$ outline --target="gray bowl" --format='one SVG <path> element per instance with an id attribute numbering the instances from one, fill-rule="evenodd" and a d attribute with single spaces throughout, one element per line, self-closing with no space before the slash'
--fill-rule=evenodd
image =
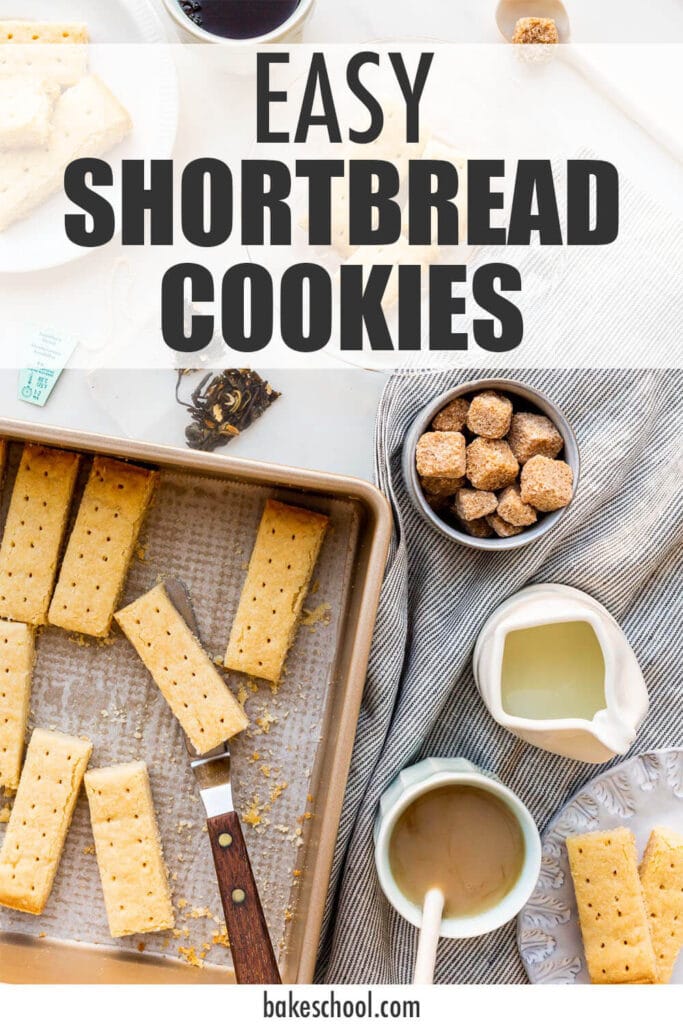
<path id="1" fill-rule="evenodd" d="M 564 449 L 562 456 L 573 470 L 573 500 L 578 486 L 580 470 L 580 459 L 578 445 L 573 431 L 564 415 L 547 397 L 534 388 L 514 380 L 503 378 L 491 378 L 466 382 L 439 396 L 423 409 L 412 424 L 404 442 L 402 464 L 404 477 L 408 491 L 416 507 L 427 521 L 439 532 L 457 543 L 481 550 L 500 551 L 517 549 L 534 542 L 554 528 L 566 510 L 565 508 L 543 515 L 537 523 L 515 536 L 507 538 L 481 538 L 473 537 L 444 521 L 428 504 L 422 490 L 416 468 L 416 448 L 419 438 L 430 429 L 431 423 L 437 413 L 456 397 L 466 397 L 473 393 L 489 389 L 495 389 L 523 399 L 524 403 L 532 407 L 549 418 L 563 437 Z"/>

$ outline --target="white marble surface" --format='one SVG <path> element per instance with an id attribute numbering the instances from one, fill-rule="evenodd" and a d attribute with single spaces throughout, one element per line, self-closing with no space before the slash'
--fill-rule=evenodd
<path id="1" fill-rule="evenodd" d="M 260 422 L 224 450 L 231 454 L 368 477 L 372 477 L 373 435 L 376 406 L 384 381 L 382 373 L 337 368 L 333 370 L 275 371 L 269 376 L 284 395 Z M 1 371 L 0 376 L 0 415 L 125 436 L 138 435 L 161 443 L 182 444 L 186 413 L 172 402 L 173 378 L 138 373 L 130 377 L 100 373 L 96 382 L 80 370 L 63 374 L 46 408 L 39 410 L 16 399 L 16 371 Z M 418 5 L 412 0 L 319 0 L 305 31 L 305 43 L 353 42 L 398 39 L 432 39 L 465 43 L 499 43 L 494 20 L 495 0 L 430 0 Z M 683 42 L 683 4 L 677 0 L 567 0 L 576 42 Z M 173 39 L 174 28 L 160 0 L 155 1 Z M 155 394 L 152 416 L 144 415 L 147 401 Z M 50 279 L 50 286 L 59 287 L 59 273 Z"/>
<path id="2" fill-rule="evenodd" d="M 355 369 L 313 370 L 278 370 L 265 374 L 282 396 L 260 420 L 219 452 L 241 457 L 286 464 L 372 479 L 374 420 L 384 378 L 383 374 Z M 0 369 L 0 416 L 90 431 L 118 437 L 136 437 L 157 443 L 184 446 L 184 430 L 189 421 L 187 412 L 174 403 L 175 376 L 161 371 L 99 371 L 96 379 L 82 371 L 65 371 L 45 408 L 40 409 L 16 399 L 17 372 Z"/>

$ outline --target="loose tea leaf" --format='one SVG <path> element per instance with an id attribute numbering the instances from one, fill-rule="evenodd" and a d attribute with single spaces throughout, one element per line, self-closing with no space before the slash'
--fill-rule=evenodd
<path id="1" fill-rule="evenodd" d="M 186 16 L 201 28 L 203 20 L 201 3 L 197 2 L 197 0 L 179 0 L 179 4 Z"/>
<path id="2" fill-rule="evenodd" d="M 228 369 L 219 374 L 207 373 L 192 393 L 189 402 L 183 401 L 179 393 L 181 381 L 191 371 L 179 370 L 176 388 L 176 401 L 190 410 L 191 423 L 185 433 L 188 446 L 197 450 L 212 451 L 226 444 L 250 425 L 281 395 L 257 373 L 249 369 Z"/>

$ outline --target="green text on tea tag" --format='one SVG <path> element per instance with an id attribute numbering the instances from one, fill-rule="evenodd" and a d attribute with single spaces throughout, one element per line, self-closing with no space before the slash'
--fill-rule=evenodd
<path id="1" fill-rule="evenodd" d="M 19 376 L 18 397 L 22 400 L 38 406 L 44 406 L 76 346 L 76 342 L 74 338 L 49 329 L 37 329 L 32 331 L 26 342 L 26 362 L 30 364 L 30 368 L 20 370 Z"/>

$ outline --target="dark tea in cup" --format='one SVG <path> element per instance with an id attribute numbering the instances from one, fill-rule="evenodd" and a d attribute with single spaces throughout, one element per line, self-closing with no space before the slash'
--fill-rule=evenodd
<path id="1" fill-rule="evenodd" d="M 209 33 L 226 38 L 240 40 L 258 38 L 271 32 L 286 22 L 298 8 L 301 0 L 177 0 L 185 15 L 200 28 Z"/>

